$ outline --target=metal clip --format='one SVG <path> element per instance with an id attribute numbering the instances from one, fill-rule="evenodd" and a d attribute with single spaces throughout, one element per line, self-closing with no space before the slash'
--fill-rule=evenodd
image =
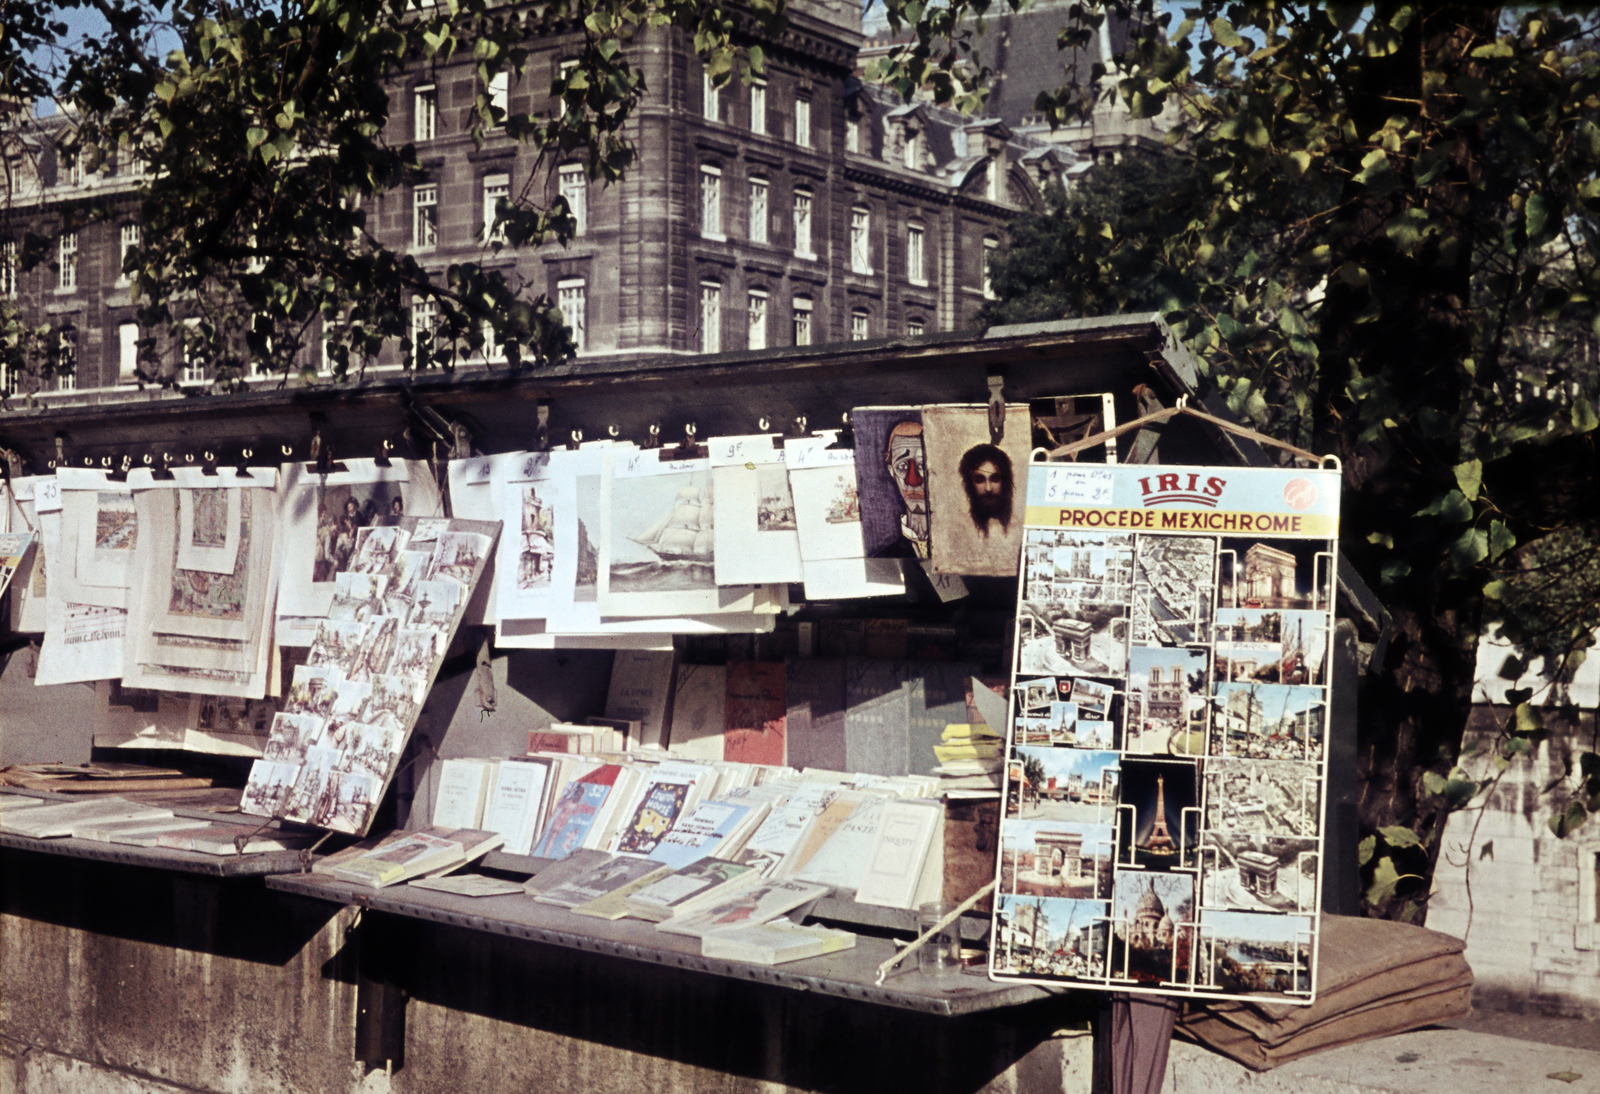
<path id="1" fill-rule="evenodd" d="M 380 440 L 374 458 L 374 465 L 380 467 L 391 467 L 392 463 L 389 454 L 393 446 L 391 441 L 386 438 Z"/>
<path id="2" fill-rule="evenodd" d="M 1005 416 L 1006 407 L 1002 390 L 1004 380 L 1003 375 L 990 374 L 986 379 L 989 392 L 988 411 L 989 432 L 992 444 L 999 445 L 1004 438 Z"/>
<path id="3" fill-rule="evenodd" d="M 536 407 L 535 451 L 548 452 L 550 448 L 549 424 L 550 414 L 550 407 L 548 403 L 541 402 Z"/>
<path id="4" fill-rule="evenodd" d="M 827 448 L 831 450 L 854 450 L 856 443 L 850 411 L 841 412 L 841 425 L 836 438 Z"/>
<path id="5" fill-rule="evenodd" d="M 581 445 L 584 435 L 582 429 L 574 429 L 570 431 L 570 439 L 567 446 L 569 450 L 577 450 Z"/>

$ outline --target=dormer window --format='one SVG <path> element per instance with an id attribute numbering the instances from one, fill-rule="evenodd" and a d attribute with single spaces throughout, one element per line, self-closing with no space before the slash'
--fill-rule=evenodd
<path id="1" fill-rule="evenodd" d="M 904 167 L 911 170 L 920 169 L 922 161 L 921 146 L 921 134 L 915 127 L 907 126 L 904 133 L 902 152 L 902 162 Z"/>

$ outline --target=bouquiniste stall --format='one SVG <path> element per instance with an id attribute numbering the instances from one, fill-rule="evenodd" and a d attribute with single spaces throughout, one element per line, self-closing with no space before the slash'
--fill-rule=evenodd
<path id="1" fill-rule="evenodd" d="M 1326 744 L 1340 474 L 1335 466 L 1315 470 L 1034 463 L 1029 469 L 990 968 L 991 978 L 1206 998 L 1270 998 L 1310 1004 L 1315 994 L 1327 765 Z"/>

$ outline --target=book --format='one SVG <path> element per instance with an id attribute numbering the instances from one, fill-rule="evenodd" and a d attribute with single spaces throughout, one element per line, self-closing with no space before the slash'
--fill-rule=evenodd
<path id="1" fill-rule="evenodd" d="M 170 829 L 156 835 L 156 846 L 216 855 L 252 854 L 296 849 L 310 845 L 317 838 L 316 834 L 307 832 L 290 832 L 273 829 L 258 830 L 258 826 L 227 823 L 210 823 L 200 828 L 180 830 Z M 247 837 L 242 849 L 235 841 L 239 837 Z"/>
<path id="2" fill-rule="evenodd" d="M 39 806 L 46 804 L 46 799 L 30 797 L 14 794 L 0 794 L 0 814 L 10 811 Z"/>
<path id="3" fill-rule="evenodd" d="M 545 867 L 527 879 L 523 886 L 525 892 L 534 896 L 554 888 L 603 864 L 611 861 L 615 857 L 604 851 L 580 848 L 573 851 Z"/>
<path id="4" fill-rule="evenodd" d="M 533 759 L 526 761 L 508 761 L 498 764 L 481 824 L 484 829 L 501 833 L 505 838 L 504 851 L 512 854 L 525 855 L 529 853 L 542 812 L 544 791 L 550 773 L 550 761 Z"/>
<path id="5" fill-rule="evenodd" d="M 672 872 L 671 866 L 661 865 L 657 869 L 641 875 L 586 902 L 570 908 L 573 914 L 614 921 L 628 916 L 627 899 L 637 892 Z"/>
<path id="6" fill-rule="evenodd" d="M 797 880 L 823 884 L 837 891 L 840 896 L 853 892 L 859 884 L 876 837 L 880 818 L 888 801 L 882 798 L 869 798 L 860 803 L 816 849 L 789 875 Z"/>
<path id="7" fill-rule="evenodd" d="M 569 782 L 553 805 L 541 836 L 532 853 L 538 857 L 559 859 L 583 846 L 585 839 L 612 790 L 620 769 L 615 765 L 604 765 Z"/>
<path id="8" fill-rule="evenodd" d="M 592 753 L 596 750 L 596 732 L 594 727 L 554 723 L 545 728 L 528 731 L 526 754 L 530 756 L 543 752 L 575 754 Z"/>
<path id="9" fill-rule="evenodd" d="M 432 825 L 436 827 L 477 829 L 482 822 L 484 806 L 494 774 L 495 761 L 478 759 L 446 759 L 441 764 L 438 790 L 432 816 Z"/>
<path id="10" fill-rule="evenodd" d="M 642 723 L 637 719 L 589 716 L 584 723 L 597 731 L 597 749 L 601 751 L 626 752 L 637 746 L 642 730 Z M 600 744 L 602 737 L 606 738 L 604 745 Z M 601 734 L 606 729 L 609 733 Z"/>
<path id="11" fill-rule="evenodd" d="M 535 895 L 535 900 L 540 903 L 570 908 L 585 904 L 644 877 L 656 878 L 671 870 L 659 863 L 645 858 L 619 856 Z"/>
<path id="12" fill-rule="evenodd" d="M 926 869 L 935 844 L 942 846 L 943 808 L 940 802 L 924 799 L 888 801 L 880 809 L 877 830 L 858 882 L 855 900 L 861 904 L 914 909 L 922 902 L 940 899 L 943 871 Z M 928 880 L 938 874 L 937 883 Z"/>
<path id="13" fill-rule="evenodd" d="M 692 784 L 688 782 L 652 780 L 646 783 L 635 807 L 619 831 L 615 849 L 620 854 L 649 855 L 670 830 L 687 806 Z"/>
<path id="14" fill-rule="evenodd" d="M 1003 748 L 1003 742 L 998 740 L 982 741 L 975 740 L 970 742 L 934 746 L 933 750 L 941 766 L 964 760 L 992 760 L 999 757 Z"/>
<path id="15" fill-rule="evenodd" d="M 856 935 L 851 932 L 817 925 L 803 926 L 794 924 L 783 917 L 766 923 L 730 928 L 702 936 L 702 956 L 742 961 L 769 966 L 814 957 L 855 947 Z"/>
<path id="16" fill-rule="evenodd" d="M 594 823 L 583 842 L 583 846 L 599 850 L 614 850 L 618 834 L 624 823 L 632 814 L 637 805 L 640 789 L 647 779 L 648 769 L 619 765 L 613 788 L 597 815 Z"/>
<path id="17" fill-rule="evenodd" d="M 85 839 L 100 842 L 119 842 L 118 836 L 126 836 L 152 834 L 152 838 L 160 833 L 205 827 L 211 822 L 194 818 L 180 818 L 173 814 L 165 818 L 151 818 L 125 821 L 93 822 L 75 827 L 72 833 L 73 838 Z"/>
<path id="18" fill-rule="evenodd" d="M 172 816 L 171 810 L 142 804 L 119 797 L 104 797 L 61 804 L 49 804 L 35 808 L 13 809 L 0 815 L 0 829 L 33 838 L 55 838 L 68 836 L 76 826 L 119 820 L 155 819 Z"/>
<path id="19" fill-rule="evenodd" d="M 780 765 L 785 762 L 785 685 L 783 664 L 757 661 L 741 661 L 729 666 L 726 675 L 725 713 L 722 758 L 729 761 Z"/>
<path id="20" fill-rule="evenodd" d="M 728 893 L 760 880 L 760 872 L 750 866 L 713 858 L 705 857 L 678 869 L 629 896 L 627 900 L 628 914 L 657 923 L 678 914 L 685 914 L 724 897 Z"/>
<path id="21" fill-rule="evenodd" d="M 986 724 L 976 723 L 947 724 L 941 734 L 941 739 L 945 744 L 974 743 L 989 741 L 1003 741 L 1003 734 Z"/>
<path id="22" fill-rule="evenodd" d="M 727 666 L 684 664 L 677 669 L 668 746 L 674 755 L 688 760 L 711 761 L 724 759 L 725 750 L 723 737 L 726 726 Z"/>
<path id="23" fill-rule="evenodd" d="M 716 855 L 741 829 L 757 808 L 757 803 L 735 804 L 715 800 L 701 802 L 682 814 L 671 830 L 661 837 L 648 853 L 649 857 L 677 869 L 704 857 Z"/>
<path id="24" fill-rule="evenodd" d="M 785 739 L 788 763 L 798 767 L 839 769 L 845 765 L 845 660 L 839 659 L 802 657 L 788 660 L 785 670 Z"/>
<path id="25" fill-rule="evenodd" d="M 480 874 L 463 874 L 429 878 L 414 878 L 406 884 L 411 887 L 477 898 L 523 893 L 523 884 L 490 877 Z"/>
<path id="26" fill-rule="evenodd" d="M 818 852 L 866 799 L 865 795 L 852 792 L 847 793 L 836 790 L 824 806 L 807 821 L 803 830 L 794 837 L 778 871 L 779 876 L 792 877 Z"/>
<path id="27" fill-rule="evenodd" d="M 446 871 L 479 857 L 503 843 L 501 834 L 475 829 L 451 829 L 434 826 L 429 828 L 403 834 L 393 842 L 385 840 L 363 854 L 331 866 L 327 872 L 344 881 L 376 887 L 385 887 L 428 873 Z"/>
<path id="28" fill-rule="evenodd" d="M 674 677 L 673 671 L 675 655 L 671 650 L 624 650 L 615 651 L 604 716 L 640 722 L 640 728 L 636 746 L 646 748 L 665 748 Z"/>
<path id="29" fill-rule="evenodd" d="M 829 894 L 828 886 L 783 879 L 766 878 L 706 907 L 656 923 L 656 929 L 668 933 L 699 937 L 721 930 L 766 922 Z"/>

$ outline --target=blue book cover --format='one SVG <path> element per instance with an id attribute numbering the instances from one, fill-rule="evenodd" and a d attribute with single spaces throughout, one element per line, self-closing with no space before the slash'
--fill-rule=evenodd
<path id="1" fill-rule="evenodd" d="M 715 856 L 752 808 L 748 805 L 739 805 L 718 801 L 707 801 L 700 803 L 681 817 L 673 829 L 664 835 L 649 854 L 650 858 L 679 869 L 707 856 Z"/>
<path id="2" fill-rule="evenodd" d="M 566 787 L 557 802 L 542 837 L 532 853 L 535 857 L 560 858 L 580 848 L 612 788 L 610 784 L 575 780 Z"/>

